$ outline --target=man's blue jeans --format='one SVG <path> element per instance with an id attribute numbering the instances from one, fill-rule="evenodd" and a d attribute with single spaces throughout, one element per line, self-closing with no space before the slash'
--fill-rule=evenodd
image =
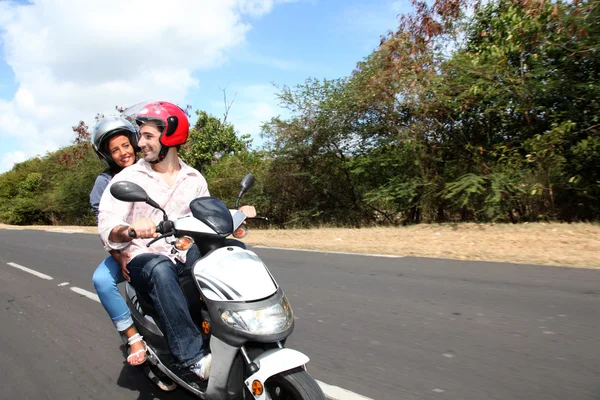
<path id="1" fill-rule="evenodd" d="M 179 277 L 190 274 L 194 263 L 199 257 L 199 249 L 194 245 L 188 250 L 185 264 L 178 261 L 174 263 L 167 257 L 163 255 L 148 253 L 138 255 L 129 262 L 128 267 L 132 283 L 137 290 L 149 293 L 161 321 L 166 330 L 166 334 L 170 350 L 179 363 L 179 367 L 187 367 L 193 365 L 205 355 L 202 347 L 203 343 L 201 334 L 190 315 L 186 300 L 179 283 Z"/>
<path id="2" fill-rule="evenodd" d="M 101 303 L 110 317 L 117 330 L 121 332 L 133 325 L 133 321 L 129 310 L 124 299 L 116 286 L 125 280 L 122 275 L 120 266 L 112 256 L 109 256 L 98 266 L 93 275 L 92 281 L 101 302 Z"/>

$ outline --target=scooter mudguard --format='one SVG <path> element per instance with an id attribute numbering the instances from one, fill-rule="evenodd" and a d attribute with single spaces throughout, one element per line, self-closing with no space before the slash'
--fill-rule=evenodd
<path id="1" fill-rule="evenodd" d="M 246 386 L 253 395 L 256 400 L 263 400 L 267 399 L 266 391 L 259 395 L 253 394 L 252 383 L 257 380 L 264 386 L 267 379 L 276 374 L 293 369 L 298 367 L 303 366 L 309 362 L 309 357 L 298 351 L 286 348 L 279 348 L 265 351 L 259 355 L 252 361 L 258 365 L 259 370 L 244 381 Z"/>

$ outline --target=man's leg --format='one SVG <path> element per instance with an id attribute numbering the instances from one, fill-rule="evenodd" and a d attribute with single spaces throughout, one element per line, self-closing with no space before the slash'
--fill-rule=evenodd
<path id="1" fill-rule="evenodd" d="M 183 265 L 183 268 L 184 269 L 180 270 L 180 275 L 186 273 L 191 273 L 191 270 L 196 261 L 200 258 L 200 251 L 196 244 L 193 244 L 189 249 L 186 254 L 186 261 Z"/>
<path id="2" fill-rule="evenodd" d="M 170 350 L 179 363 L 181 368 L 193 365 L 205 355 L 202 346 L 202 336 L 191 318 L 184 295 L 179 285 L 178 276 L 176 266 L 167 256 L 147 253 L 136 256 L 128 264 L 132 284 L 139 290 L 149 293 L 161 321 L 165 327 Z"/>

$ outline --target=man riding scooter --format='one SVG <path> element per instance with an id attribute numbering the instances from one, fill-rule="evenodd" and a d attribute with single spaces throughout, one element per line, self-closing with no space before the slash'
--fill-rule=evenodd
<path id="1" fill-rule="evenodd" d="M 190 273 L 191 268 L 200 255 L 195 245 L 185 252 L 172 253 L 169 245 L 163 241 L 158 242 L 150 248 L 146 247 L 148 240 L 157 237 L 156 226 L 162 219 L 162 212 L 144 203 L 130 203 L 117 200 L 106 189 L 99 204 L 99 233 L 107 250 L 118 250 L 131 255 L 127 265 L 132 285 L 138 290 L 149 294 L 162 324 L 165 328 L 170 350 L 177 361 L 176 369 L 181 377 L 187 380 L 197 379 L 206 380 L 210 375 L 211 355 L 204 352 L 201 334 L 190 315 L 184 295 L 178 283 L 179 277 Z M 162 101 L 156 101 L 137 105 L 125 111 L 124 115 L 136 123 L 140 130 L 139 146 L 143 153 L 143 158 L 114 177 L 109 185 L 122 181 L 131 181 L 142 187 L 165 211 L 173 219 L 190 213 L 189 204 L 193 199 L 209 195 L 206 179 L 197 171 L 178 158 L 178 146 L 186 142 L 189 132 L 189 123 L 185 112 L 174 104 Z M 250 217 L 257 215 L 253 206 L 244 206 L 240 210 Z"/>

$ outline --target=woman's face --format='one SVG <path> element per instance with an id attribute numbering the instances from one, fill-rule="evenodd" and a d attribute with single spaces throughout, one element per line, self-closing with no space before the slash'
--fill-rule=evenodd
<path id="1" fill-rule="evenodd" d="M 113 160 L 120 168 L 124 168 L 131 165 L 135 162 L 135 154 L 133 146 L 131 144 L 127 135 L 117 135 L 109 139 L 108 146 L 108 151 L 111 156 Z"/>

